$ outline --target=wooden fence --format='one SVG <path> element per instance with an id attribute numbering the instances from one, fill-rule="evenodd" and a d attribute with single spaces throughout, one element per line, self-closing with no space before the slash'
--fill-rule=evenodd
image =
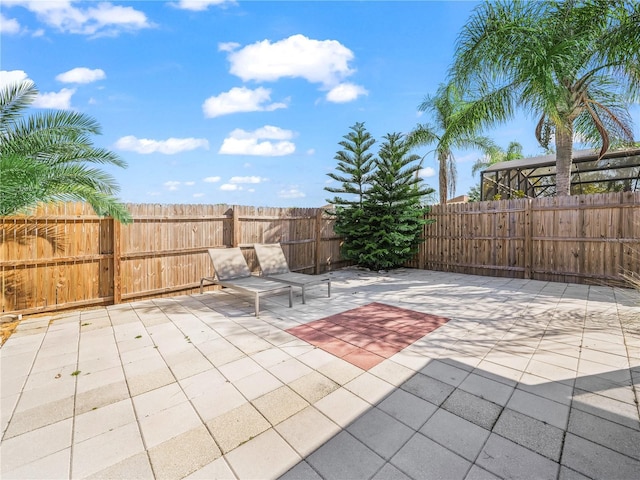
<path id="1" fill-rule="evenodd" d="M 408 266 L 419 268 L 470 274 L 524 278 L 562 282 L 622 285 L 621 270 L 640 273 L 640 192 L 621 192 L 617 193 L 529 199 L 520 199 L 439 206 L 433 207 L 429 216 L 437 221 L 425 228 L 426 240 L 417 256 Z"/>
<path id="2" fill-rule="evenodd" d="M 332 221 L 323 214 L 323 209 L 311 208 L 284 209 L 218 205 L 165 205 L 139 204 L 127 205 L 135 221 L 128 225 L 97 217 L 88 205 L 69 203 L 42 207 L 31 216 L 1 217 L 2 233 L 0 240 L 0 278 L 2 290 L 2 311 L 28 314 L 69 308 L 109 304 L 156 296 L 166 296 L 197 291 L 201 277 L 213 275 L 207 248 L 239 246 L 243 248 L 251 269 L 258 268 L 251 247 L 253 243 L 281 243 L 292 270 L 308 273 L 320 273 L 343 265 L 339 257 L 340 238 L 333 236 Z"/>
<path id="3" fill-rule="evenodd" d="M 207 247 L 242 246 L 251 269 L 256 269 L 256 260 L 250 246 L 254 243 L 282 243 L 291 269 L 307 273 L 318 273 L 348 265 L 340 257 L 340 238 L 333 233 L 333 221 L 318 208 L 298 209 L 263 208 L 221 205 L 165 205 L 137 204 L 128 206 L 134 218 L 134 224 L 124 226 L 110 219 L 100 219 L 85 204 L 63 204 L 43 207 L 32 215 L 0 218 L 0 272 L 2 311 L 24 314 L 87 306 L 117 303 L 156 296 L 167 296 L 197 291 L 200 278 L 213 274 Z M 429 215 L 437 221 L 425 228 L 426 241 L 408 267 L 454 272 L 568 282 L 600 284 L 621 284 L 620 269 L 640 273 L 640 192 L 532 199 L 526 199 L 434 206 Z"/>

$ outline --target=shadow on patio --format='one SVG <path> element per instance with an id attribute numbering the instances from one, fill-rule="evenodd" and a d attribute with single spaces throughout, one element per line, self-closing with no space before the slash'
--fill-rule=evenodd
<path id="1" fill-rule="evenodd" d="M 622 325 L 638 311 L 619 289 L 408 270 L 377 274 L 348 270 L 335 272 L 332 298 L 327 299 L 322 288 L 307 291 L 307 304 L 288 309 L 285 296 L 267 298 L 261 318 L 255 319 L 246 297 L 222 292 L 147 301 L 26 320 L 0 350 L 2 398 L 1 478 L 274 478 L 284 474 L 284 478 L 637 478 L 640 470 L 640 428 L 636 387 L 640 379 L 640 337 Z M 289 334 L 285 330 L 374 302 L 449 318 L 448 322 L 367 371 Z"/>

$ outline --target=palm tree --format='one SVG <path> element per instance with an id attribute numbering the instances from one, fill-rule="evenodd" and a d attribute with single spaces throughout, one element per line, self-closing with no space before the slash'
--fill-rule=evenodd
<path id="1" fill-rule="evenodd" d="M 439 163 L 439 195 L 441 204 L 446 204 L 449 194 L 455 194 L 456 179 L 457 173 L 453 149 L 470 148 L 480 148 L 484 153 L 494 146 L 490 139 L 474 134 L 477 130 L 476 125 L 472 123 L 473 117 L 466 116 L 466 112 L 472 105 L 464 100 L 453 84 L 440 85 L 435 96 L 427 96 L 419 107 L 421 112 L 430 112 L 433 116 L 434 124 L 419 124 L 407 137 L 407 143 L 413 147 L 435 144 L 434 152 Z"/>
<path id="2" fill-rule="evenodd" d="M 110 151 L 92 146 L 91 134 L 100 134 L 100 127 L 95 120 L 81 113 L 62 111 L 47 112 L 24 117 L 23 112 L 34 100 L 38 93 L 32 81 L 25 81 L 6 86 L 0 90 L 0 216 L 7 216 L 28 210 L 40 202 L 79 200 L 88 202 L 99 216 L 108 215 L 126 224 L 131 221 L 131 215 L 115 196 L 119 188 L 112 176 L 87 164 L 109 164 L 126 168 L 126 163 Z"/>
<path id="3" fill-rule="evenodd" d="M 553 1 L 499 0 L 481 5 L 464 27 L 458 39 L 455 61 L 451 70 L 452 81 L 477 102 L 469 112 L 476 122 L 487 126 L 506 121 L 519 106 L 539 119 L 535 133 L 540 144 L 547 149 L 550 140 L 555 136 L 556 162 L 556 190 L 558 195 L 569 195 L 574 136 L 578 135 L 588 143 L 600 146 L 600 156 L 605 154 L 611 143 L 632 142 L 633 137 L 628 105 L 640 98 L 640 3 L 621 0 L 579 0 Z"/>
<path id="4" fill-rule="evenodd" d="M 474 175 L 480 171 L 485 169 L 494 164 L 506 161 L 509 161 L 523 158 L 522 150 L 523 148 L 520 143 L 513 141 L 509 143 L 506 151 L 497 145 L 490 148 L 483 157 L 477 160 L 472 167 L 472 175 Z"/>

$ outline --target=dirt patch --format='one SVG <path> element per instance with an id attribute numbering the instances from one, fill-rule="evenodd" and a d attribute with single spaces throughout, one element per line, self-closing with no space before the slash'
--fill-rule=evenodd
<path id="1" fill-rule="evenodd" d="M 0 327 L 1 341 L 0 345 L 4 345 L 8 338 L 13 334 L 20 322 L 20 320 L 14 320 L 16 321 L 6 322 L 0 323 Z"/>

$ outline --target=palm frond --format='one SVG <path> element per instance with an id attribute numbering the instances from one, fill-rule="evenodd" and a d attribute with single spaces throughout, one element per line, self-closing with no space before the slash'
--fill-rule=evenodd
<path id="1" fill-rule="evenodd" d="M 100 133 L 100 127 L 96 120 L 82 113 L 63 111 L 52 111 L 35 114 L 26 118 L 22 117 L 22 111 L 33 99 L 37 93 L 32 82 L 27 81 L 3 89 L 0 93 L 0 119 L 1 123 L 0 138 L 0 176 L 0 215 L 9 215 L 26 210 L 40 202 L 47 202 L 63 200 L 78 200 L 90 203 L 98 215 L 110 215 L 122 222 L 131 222 L 131 216 L 115 196 L 119 188 L 113 176 L 97 168 L 91 168 L 86 164 L 107 164 L 123 167 L 127 164 L 116 154 L 106 149 L 93 147 L 91 136 Z"/>
<path id="2" fill-rule="evenodd" d="M 9 84 L 0 89 L 0 135 L 4 136 L 4 132 L 10 129 L 10 124 L 20 117 L 23 111 L 34 101 L 38 94 L 35 84 L 32 81 L 28 80 Z"/>

